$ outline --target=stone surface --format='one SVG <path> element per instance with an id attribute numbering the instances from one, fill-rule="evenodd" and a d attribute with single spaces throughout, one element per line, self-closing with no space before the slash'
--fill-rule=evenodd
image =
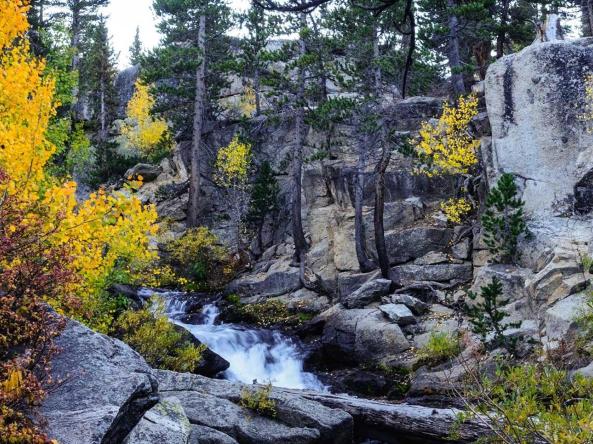
<path id="1" fill-rule="evenodd" d="M 556 215 L 565 211 L 572 212 L 571 206 L 577 185 L 586 177 L 592 167 L 593 147 L 593 135 L 587 131 L 587 124 L 581 117 L 586 111 L 585 78 L 593 69 L 592 39 L 582 39 L 571 42 L 558 41 L 528 46 L 518 53 L 503 57 L 489 67 L 486 79 L 486 102 L 492 129 L 492 152 L 489 158 L 492 164 L 491 172 L 497 175 L 502 171 L 516 175 L 522 188 L 527 214 L 542 217 Z"/>
<path id="2" fill-rule="evenodd" d="M 48 421 L 47 434 L 62 444 L 97 444 L 107 442 L 121 442 L 138 423 L 144 414 L 158 402 L 157 382 L 152 369 L 148 366 L 142 357 L 121 341 L 96 333 L 74 321 L 69 321 L 65 330 L 57 339 L 56 344 L 62 351 L 52 359 L 52 376 L 56 379 L 65 381 L 49 392 L 40 409 L 40 414 Z"/>
<path id="3" fill-rule="evenodd" d="M 140 163 L 131 168 L 125 173 L 124 178 L 126 179 L 130 177 L 136 179 L 141 175 L 143 182 L 150 182 L 156 179 L 164 171 L 160 165 L 156 165 L 146 164 Z"/>
<path id="4" fill-rule="evenodd" d="M 389 293 L 392 283 L 390 280 L 382 279 L 376 279 L 365 283 L 359 288 L 349 295 L 341 299 L 341 302 L 348 308 L 362 308 L 371 303 L 380 300 L 381 296 L 387 295 Z"/>
<path id="5" fill-rule="evenodd" d="M 511 265 L 497 264 L 493 264 L 484 266 L 478 269 L 475 274 L 472 286 L 470 290 L 479 296 L 476 300 L 481 301 L 480 293 L 482 287 L 491 284 L 494 278 L 498 279 L 501 283 L 503 288 L 503 298 L 507 299 L 512 302 L 523 298 L 527 296 L 527 284 L 529 280 L 533 275 L 532 270 Z"/>
<path id="6" fill-rule="evenodd" d="M 385 304 L 378 307 L 380 311 L 384 313 L 386 317 L 400 326 L 404 326 L 412 324 L 416 322 L 416 319 L 413 314 L 407 306 L 403 304 Z"/>
<path id="7" fill-rule="evenodd" d="M 146 413 L 138 425 L 132 431 L 123 444 L 160 444 L 164 443 L 179 444 L 188 444 L 191 431 L 190 423 L 179 400 L 173 397 L 161 401 Z"/>
<path id="8" fill-rule="evenodd" d="M 421 315 L 425 313 L 429 309 L 429 305 L 414 297 L 410 295 L 406 294 L 394 294 L 384 299 L 394 304 L 403 304 L 411 310 L 413 314 L 417 315 Z"/>
<path id="9" fill-rule="evenodd" d="M 293 292 L 301 288 L 301 284 L 299 274 L 299 267 L 291 267 L 289 258 L 272 262 L 271 266 L 266 271 L 262 271 L 256 274 L 248 274 L 232 282 L 228 287 L 229 291 L 233 291 L 250 297 L 255 296 L 259 296 L 265 298 L 283 295 Z"/>
<path id="10" fill-rule="evenodd" d="M 409 349 L 410 345 L 399 326 L 386 319 L 381 311 L 377 309 L 357 309 L 345 310 L 336 305 L 320 315 L 325 320 L 321 339 L 327 359 L 334 360 L 338 362 L 356 362 L 381 361 Z"/>
<path id="11" fill-rule="evenodd" d="M 385 241 L 391 264 L 398 264 L 407 262 L 421 257 L 432 251 L 446 249 L 453 235 L 453 230 L 446 228 L 439 228 L 429 226 L 425 227 L 415 227 L 406 229 L 389 231 L 385 233 Z"/>
<path id="12" fill-rule="evenodd" d="M 463 283 L 472 280 L 473 268 L 470 263 L 464 263 L 462 264 L 447 264 L 425 265 L 406 265 L 396 266 L 392 268 L 392 279 L 401 285 L 407 285 L 421 281 L 448 282 L 453 281 L 456 283 Z"/>
<path id="13" fill-rule="evenodd" d="M 288 308 L 299 312 L 314 313 L 322 312 L 330 307 L 330 303 L 328 297 L 307 289 L 301 288 L 295 292 L 287 295 L 280 296 L 276 298 L 273 298 L 285 303 Z"/>
<path id="14" fill-rule="evenodd" d="M 239 444 L 236 440 L 228 435 L 210 427 L 196 425 L 192 425 L 191 428 L 191 436 L 190 434 L 189 444 Z"/>
<path id="15" fill-rule="evenodd" d="M 569 296 L 558 302 L 546 311 L 544 319 L 545 323 L 545 329 L 548 340 L 560 340 L 566 337 L 569 333 L 577 328 L 577 318 L 587 306 L 588 295 L 584 293 L 580 293 Z"/>

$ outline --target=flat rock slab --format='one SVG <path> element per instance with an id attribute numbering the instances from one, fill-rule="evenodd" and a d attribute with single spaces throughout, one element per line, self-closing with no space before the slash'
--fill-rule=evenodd
<path id="1" fill-rule="evenodd" d="M 404 326 L 416 323 L 416 319 L 410 309 L 406 305 L 402 304 L 385 304 L 378 307 L 380 311 L 384 313 L 387 318 L 401 326 Z"/>
<path id="2" fill-rule="evenodd" d="M 387 295 L 389 293 L 392 282 L 386 279 L 375 279 L 365 283 L 359 288 L 349 295 L 342 299 L 342 303 L 348 308 L 362 308 L 371 303 L 380 300 L 381 296 Z"/>

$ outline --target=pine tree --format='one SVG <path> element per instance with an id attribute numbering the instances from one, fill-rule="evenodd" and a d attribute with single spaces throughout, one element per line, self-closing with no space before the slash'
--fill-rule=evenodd
<path id="1" fill-rule="evenodd" d="M 269 214 L 273 214 L 278 211 L 278 198 L 280 190 L 278 183 L 273 170 L 269 162 L 266 161 L 261 164 L 251 191 L 250 207 L 246 217 L 248 224 L 257 231 L 258 248 L 261 252 L 264 248 L 262 236 L 262 232 L 265 220 Z"/>
<path id="2" fill-rule="evenodd" d="M 503 322 L 506 315 L 500 308 L 509 303 L 509 299 L 502 298 L 503 292 L 503 287 L 501 281 L 494 277 L 491 283 L 482 287 L 480 295 L 483 302 L 475 302 L 479 296 L 472 292 L 468 293 L 469 298 L 476 303 L 465 307 L 469 320 L 472 325 L 472 331 L 480 336 L 483 343 L 488 342 L 494 346 L 502 346 L 512 353 L 514 352 L 516 345 L 516 340 L 503 335 L 507 329 L 520 327 L 520 323 Z"/>
<path id="3" fill-rule="evenodd" d="M 516 259 L 519 236 L 527 232 L 527 228 L 524 219 L 524 202 L 517 197 L 518 192 L 513 175 L 506 173 L 499 178 L 496 186 L 491 189 L 485 203 L 486 208 L 481 220 L 484 233 L 484 240 L 490 251 L 500 263 L 511 263 Z"/>
<path id="4" fill-rule="evenodd" d="M 137 26 L 135 35 L 134 40 L 129 50 L 130 56 L 130 62 L 132 66 L 140 65 L 143 51 L 143 47 L 140 38 L 140 28 Z"/>

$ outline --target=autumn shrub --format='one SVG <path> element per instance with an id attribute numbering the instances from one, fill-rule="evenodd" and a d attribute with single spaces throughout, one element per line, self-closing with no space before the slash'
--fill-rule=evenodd
<path id="1" fill-rule="evenodd" d="M 478 368 L 471 369 L 468 376 L 466 388 L 460 393 L 469 413 L 464 414 L 463 419 L 471 417 L 482 422 L 492 429 L 492 435 L 483 437 L 482 442 L 491 443 L 528 444 L 532 443 L 573 444 L 590 443 L 593 439 L 593 426 L 591 420 L 593 416 L 593 379 L 578 374 L 572 375 L 547 364 L 501 365 L 492 376 L 487 376 Z"/>
<path id="2" fill-rule="evenodd" d="M 261 388 L 251 389 L 248 387 L 244 387 L 241 391 L 239 404 L 243 407 L 250 409 L 261 415 L 274 418 L 277 414 L 276 403 L 270 396 L 272 389 L 272 385 L 269 384 Z"/>
<path id="3" fill-rule="evenodd" d="M 198 227 L 187 231 L 182 237 L 167 244 L 165 248 L 169 255 L 173 266 L 177 269 L 179 274 L 188 279 L 188 288 L 198 290 L 212 290 L 221 288 L 232 279 L 234 272 L 234 266 L 228 250 L 221 244 L 217 236 L 205 227 Z"/>
<path id="4" fill-rule="evenodd" d="M 457 175 L 468 174 L 478 164 L 477 152 L 480 141 L 470 133 L 470 122 L 478 113 L 478 98 L 471 95 L 467 97 L 460 97 L 456 106 L 445 104 L 442 114 L 436 123 L 424 122 L 420 130 L 420 137 L 416 145 L 415 153 L 421 164 L 417 169 L 418 173 L 430 176 Z"/>
<path id="5" fill-rule="evenodd" d="M 227 314 L 228 319 L 249 323 L 257 326 L 266 328 L 275 325 L 296 325 L 311 319 L 311 315 L 307 313 L 294 313 L 281 301 L 273 299 L 251 304 L 236 304 L 232 306 Z"/>
<path id="6" fill-rule="evenodd" d="M 122 134 L 129 144 L 140 152 L 142 156 L 155 163 L 167 156 L 171 151 L 173 147 L 173 142 L 169 131 L 167 122 L 162 119 L 155 117 L 151 114 L 155 101 L 150 91 L 150 86 L 138 80 L 135 85 L 135 91 L 127 107 L 127 118 L 121 129 Z"/>
<path id="7" fill-rule="evenodd" d="M 164 311 L 164 303 L 159 299 L 153 299 L 147 307 L 136 311 L 130 310 L 123 313 L 117 320 L 114 327 L 116 335 L 142 355 L 152 367 L 181 372 L 194 372 L 202 359 L 202 354 L 206 347 L 194 345 L 183 332 L 175 327 L 169 320 Z"/>
<path id="8" fill-rule="evenodd" d="M 452 198 L 440 204 L 441 209 L 446 216 L 448 221 L 455 224 L 461 224 L 468 215 L 472 211 L 472 206 L 469 200 L 465 198 Z"/>
<path id="9" fill-rule="evenodd" d="M 417 355 L 419 359 L 419 364 L 422 365 L 427 364 L 433 366 L 440 364 L 456 356 L 460 353 L 461 349 L 458 338 L 454 335 L 446 332 L 431 332 L 427 343 L 417 351 Z"/>

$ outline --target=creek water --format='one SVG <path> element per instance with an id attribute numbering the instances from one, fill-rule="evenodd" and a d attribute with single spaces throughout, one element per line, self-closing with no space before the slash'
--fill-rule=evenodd
<path id="1" fill-rule="evenodd" d="M 223 373 L 226 379 L 250 384 L 255 381 L 280 387 L 323 391 L 327 389 L 313 373 L 303 371 L 304 359 L 301 345 L 298 341 L 276 330 L 251 328 L 231 323 L 227 324 L 218 322 L 219 310 L 213 303 L 203 306 L 200 322 L 196 324 L 182 322 L 187 312 L 187 294 L 176 292 L 156 292 L 152 290 L 143 289 L 143 297 L 158 296 L 164 300 L 166 312 L 170 320 L 188 331 L 199 340 L 230 363 L 230 367 Z"/>

